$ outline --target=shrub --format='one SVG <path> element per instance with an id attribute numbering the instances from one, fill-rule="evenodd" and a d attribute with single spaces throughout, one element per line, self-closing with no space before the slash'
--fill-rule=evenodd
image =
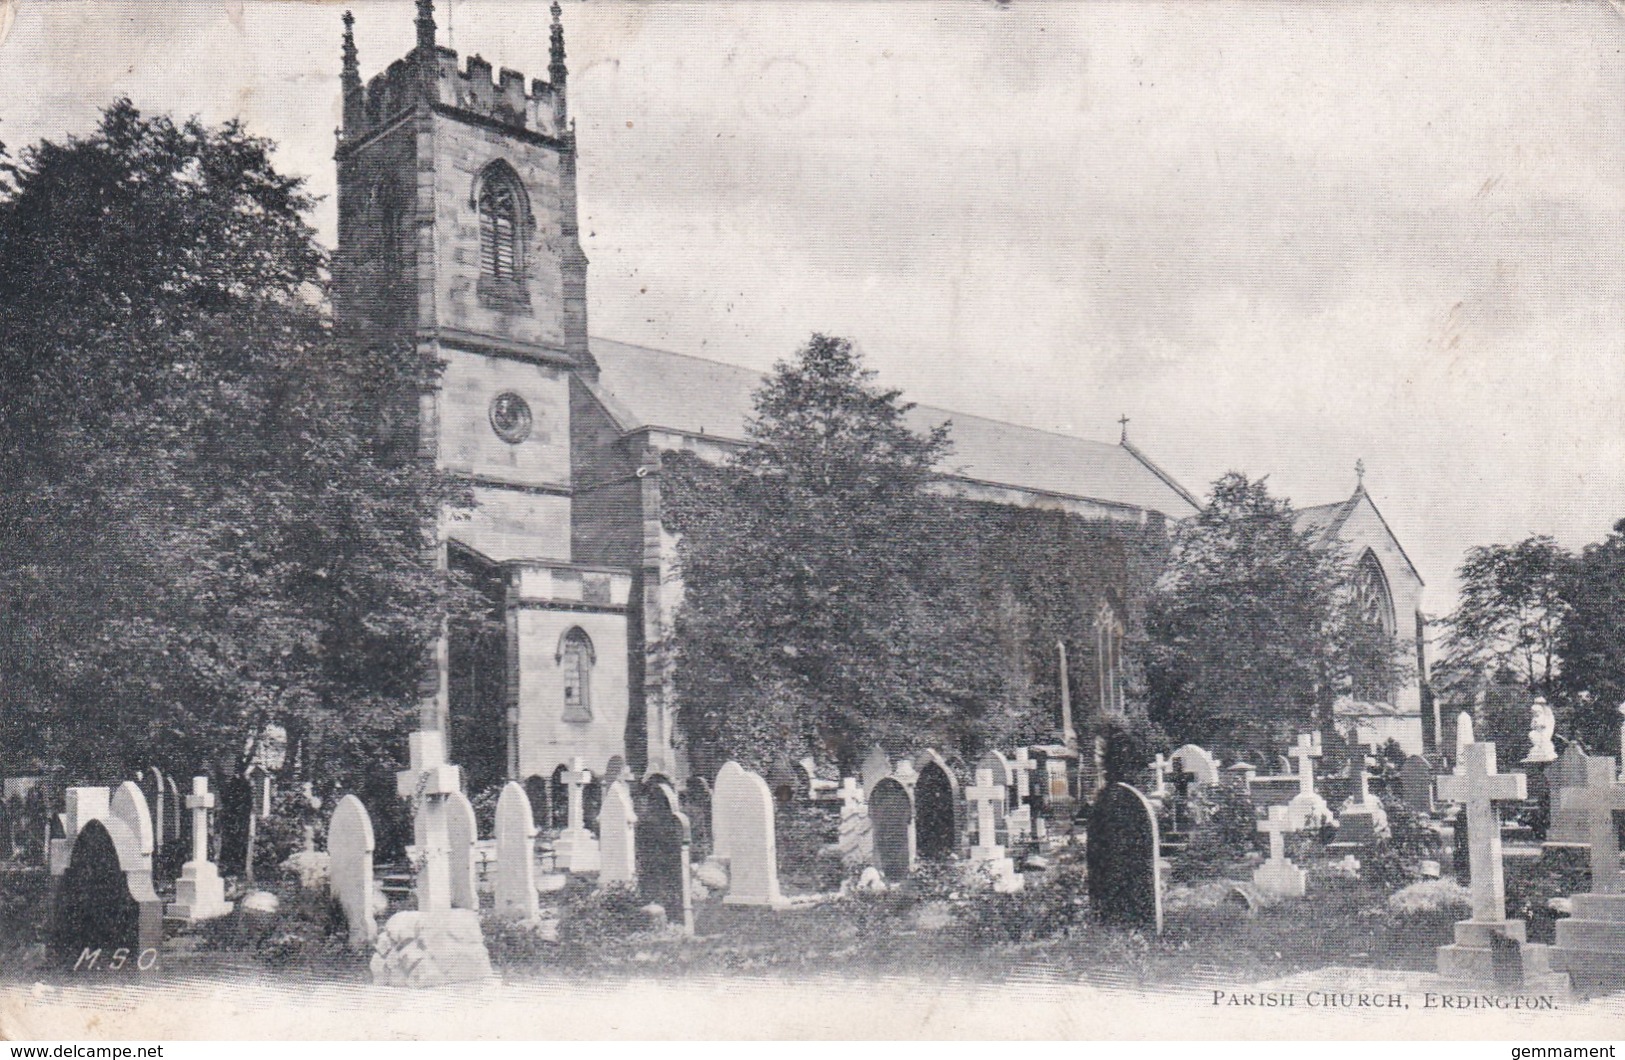
<path id="1" fill-rule="evenodd" d="M 1548 904 L 1551 899 L 1587 892 L 1590 888 L 1589 852 L 1584 848 L 1553 848 L 1545 851 L 1539 859 L 1516 859 L 1509 861 L 1506 882 L 1506 902 L 1509 918 L 1526 920 L 1530 941 L 1553 941 L 1556 916 Z"/>
<path id="2" fill-rule="evenodd" d="M 1196 810 L 1208 822 L 1194 831 L 1187 849 L 1173 862 L 1174 879 L 1185 881 L 1219 876 L 1254 849 L 1258 839 L 1256 810 L 1252 801 L 1245 793 L 1229 787 L 1216 789 L 1204 788 L 1192 797 Z"/>
<path id="3" fill-rule="evenodd" d="M 783 882 L 793 887 L 813 891 L 830 891 L 838 888 L 844 874 L 837 852 L 832 860 L 824 849 L 838 841 L 839 805 L 802 804 L 777 807 L 775 829 L 779 873 Z"/>
<path id="4" fill-rule="evenodd" d="M 1036 883 L 1021 891 L 1007 894 L 995 892 L 982 881 L 976 881 L 954 908 L 954 920 L 967 937 L 978 941 L 1018 943 L 1068 936 L 1080 929 L 1087 922 L 1088 906 L 1084 867 L 1078 863 L 1056 867 Z"/>
<path id="5" fill-rule="evenodd" d="M 198 930 L 205 949 L 250 953 L 273 968 L 350 963 L 358 959 L 348 946 L 348 930 L 339 904 L 326 889 L 307 890 L 295 884 L 284 884 L 271 889 L 278 897 L 278 911 L 273 914 L 245 913 L 240 909 L 227 916 L 204 922 Z"/>
<path id="6" fill-rule="evenodd" d="M 565 890 L 558 931 L 559 942 L 575 946 L 591 946 L 610 940 L 620 939 L 644 931 L 648 925 L 648 917 L 641 911 L 646 904 L 630 886 L 613 886 L 601 889 L 592 889 L 573 878 Z"/>
<path id="7" fill-rule="evenodd" d="M 23 871 L 10 871 L 0 874 L 0 967 L 10 964 L 18 952 L 44 942 L 46 933 L 51 879 L 47 871 L 31 869 Z"/>
<path id="8" fill-rule="evenodd" d="M 1454 880 L 1432 879 L 1410 884 L 1389 897 L 1387 904 L 1390 911 L 1399 916 L 1412 916 L 1430 914 L 1439 912 L 1471 909 L 1470 893 Z"/>
<path id="9" fill-rule="evenodd" d="M 475 814 L 478 834 L 482 836 L 494 836 L 496 808 L 503 786 L 491 785 L 475 795 L 470 801 Z"/>
<path id="10" fill-rule="evenodd" d="M 522 920 L 510 915 L 489 914 L 482 916 L 482 930 L 489 955 L 495 966 L 532 966 L 549 963 L 559 954 L 559 944 L 556 939 L 548 938 L 541 920 Z"/>

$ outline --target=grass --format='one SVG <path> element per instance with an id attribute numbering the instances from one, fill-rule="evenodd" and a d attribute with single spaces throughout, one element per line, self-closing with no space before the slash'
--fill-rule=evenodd
<path id="1" fill-rule="evenodd" d="M 499 973 L 509 978 L 750 975 L 777 978 L 919 976 L 994 983 L 1018 974 L 1110 985 L 1186 985 L 1211 976 L 1234 982 L 1258 981 L 1334 964 L 1431 971 L 1437 947 L 1449 941 L 1456 912 L 1446 910 L 1406 917 L 1389 912 L 1385 887 L 1312 871 L 1308 897 L 1249 912 L 1243 903 L 1211 900 L 1168 911 L 1162 936 L 1097 923 L 1088 913 L 1076 867 L 1061 860 L 1048 878 L 1057 882 L 1012 897 L 969 891 L 952 872 L 928 867 L 906 886 L 886 894 L 853 894 L 809 908 L 776 912 L 707 900 L 697 904 L 694 937 L 637 930 L 642 920 L 609 910 L 581 884 L 563 896 L 564 928 L 573 912 L 580 918 L 555 942 L 506 930 L 492 950 Z M 331 909 L 320 896 L 299 894 L 292 882 L 282 886 L 283 912 L 249 924 L 240 913 L 202 929 L 203 947 L 171 962 L 195 972 L 253 967 L 294 977 L 365 979 L 367 958 L 337 943 Z M 28 922 L 43 911 L 43 887 L 31 885 L 0 906 L 10 939 L 29 939 Z M 0 945 L 0 975 L 52 978 L 51 974 L 19 959 L 22 947 Z M 1204 890 L 1216 898 L 1226 888 L 1210 885 Z M 1245 879 L 1233 865 L 1225 875 Z"/>

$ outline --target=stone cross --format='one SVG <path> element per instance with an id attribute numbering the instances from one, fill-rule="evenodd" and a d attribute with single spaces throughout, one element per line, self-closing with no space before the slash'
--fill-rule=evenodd
<path id="1" fill-rule="evenodd" d="M 978 847 L 990 852 L 996 849 L 996 807 L 1006 804 L 1007 794 L 1004 786 L 995 783 L 992 770 L 980 768 L 977 772 L 977 783 L 965 790 L 965 796 L 976 808 L 977 817 Z M 995 857 L 1003 855 L 1001 851 L 990 855 Z"/>
<path id="2" fill-rule="evenodd" d="M 1270 856 L 1266 863 L 1254 870 L 1253 881 L 1261 890 L 1284 897 L 1303 897 L 1306 892 L 1307 873 L 1296 866 L 1286 857 L 1284 837 L 1287 832 L 1295 830 L 1287 806 L 1272 805 L 1266 820 L 1257 823 L 1257 829 L 1270 835 Z"/>
<path id="3" fill-rule="evenodd" d="M 1350 764 L 1355 773 L 1358 785 L 1358 792 L 1355 798 L 1356 803 L 1362 806 L 1370 802 L 1369 777 L 1365 752 L 1363 748 L 1357 750 L 1350 760 Z"/>
<path id="4" fill-rule="evenodd" d="M 855 812 L 857 807 L 861 804 L 863 795 L 862 787 L 855 778 L 849 776 L 843 779 L 842 783 L 837 792 L 841 799 L 844 812 Z"/>
<path id="5" fill-rule="evenodd" d="M 1625 787 L 1616 782 L 1614 758 L 1598 756 L 1587 759 L 1586 787 L 1565 789 L 1562 796 L 1562 807 L 1585 810 L 1590 839 L 1590 859 L 1593 893 L 1614 894 L 1625 892 L 1625 883 L 1620 876 L 1618 835 L 1614 815 L 1616 811 L 1625 810 Z"/>
<path id="6" fill-rule="evenodd" d="M 1162 753 L 1158 753 L 1152 763 L 1155 780 L 1154 788 L 1150 794 L 1154 798 L 1161 798 L 1167 794 L 1166 777 L 1172 766 Z"/>
<path id="7" fill-rule="evenodd" d="M 1494 742 L 1475 742 L 1468 745 L 1456 773 L 1438 778 L 1439 797 L 1462 804 L 1466 807 L 1470 858 L 1469 862 L 1474 921 L 1496 923 L 1505 921 L 1505 897 L 1500 822 L 1494 803 L 1498 801 L 1520 801 L 1526 798 L 1526 777 L 1522 774 L 1498 774 Z"/>
<path id="8" fill-rule="evenodd" d="M 176 882 L 176 901 L 169 906 L 170 915 L 195 922 L 229 914 L 234 906 L 224 898 L 224 887 L 216 866 L 208 860 L 208 812 L 215 804 L 215 797 L 208 789 L 207 776 L 195 776 L 191 793 L 184 801 L 192 813 L 192 858 L 183 865 L 180 878 Z"/>
<path id="9" fill-rule="evenodd" d="M 1012 764 L 1012 768 L 1015 775 L 1018 799 L 1019 803 L 1025 804 L 1030 797 L 1031 791 L 1030 774 L 1038 769 L 1038 764 L 1030 755 L 1027 748 L 1021 747 L 1016 749 Z"/>
<path id="10" fill-rule="evenodd" d="M 1296 746 L 1289 751 L 1289 756 L 1297 760 L 1297 775 L 1299 783 L 1299 793 L 1305 795 L 1313 795 L 1315 791 L 1313 759 L 1321 757 L 1321 751 L 1313 745 L 1312 737 L 1307 734 L 1300 734 Z"/>
<path id="11" fill-rule="evenodd" d="M 1285 852 L 1284 835 L 1291 830 L 1286 807 L 1282 805 L 1274 805 L 1269 808 L 1268 819 L 1257 823 L 1257 830 L 1268 834 L 1270 838 L 1270 849 L 1269 862 L 1278 864 L 1286 860 Z"/>
<path id="12" fill-rule="evenodd" d="M 454 792 L 460 791 L 460 768 L 445 762 L 444 733 L 434 730 L 420 730 L 409 735 L 409 769 L 397 773 L 399 795 L 416 801 L 415 818 L 421 830 L 423 864 L 417 875 L 415 888 L 418 910 L 426 912 L 443 912 L 452 909 L 448 826 L 446 800 Z"/>
<path id="13" fill-rule="evenodd" d="M 199 862 L 207 861 L 208 812 L 215 806 L 216 796 L 208 790 L 208 781 L 206 776 L 195 776 L 193 780 L 192 793 L 186 797 L 186 807 L 192 812 L 192 860 Z"/>

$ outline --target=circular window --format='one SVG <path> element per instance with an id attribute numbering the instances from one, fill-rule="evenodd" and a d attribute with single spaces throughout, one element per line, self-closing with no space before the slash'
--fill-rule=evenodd
<path id="1" fill-rule="evenodd" d="M 509 391 L 498 395 L 490 402 L 489 419 L 495 433 L 507 443 L 518 444 L 524 441 L 532 431 L 533 415 L 527 402 L 517 393 Z"/>

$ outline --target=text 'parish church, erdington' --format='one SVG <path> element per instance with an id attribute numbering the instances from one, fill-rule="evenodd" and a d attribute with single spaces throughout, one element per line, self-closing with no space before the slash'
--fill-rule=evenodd
<path id="1" fill-rule="evenodd" d="M 577 211 L 577 146 L 569 114 L 563 29 L 553 4 L 548 81 L 532 80 L 437 46 L 433 0 L 417 0 L 415 49 L 363 84 L 350 15 L 343 37 L 343 123 L 337 147 L 339 243 L 334 265 L 336 315 L 341 323 L 379 339 L 406 338 L 445 363 L 438 387 L 419 402 L 418 436 L 445 468 L 470 479 L 478 506 L 447 521 L 447 561 L 469 567 L 491 595 L 492 612 L 506 631 L 494 649 L 452 639 L 425 707 L 426 721 L 449 730 L 454 754 L 480 783 L 551 775 L 578 755 L 596 775 L 616 766 L 683 777 L 688 769 L 676 720 L 671 673 L 651 649 L 668 637 L 683 590 L 674 572 L 675 540 L 661 518 L 661 454 L 680 450 L 715 460 L 741 444 L 760 374 L 742 367 L 590 337 Z M 952 419 L 954 488 L 968 499 L 1011 508 L 1059 510 L 1107 527 L 1162 528 L 1197 511 L 1195 498 L 1126 440 L 1110 445 L 920 406 L 913 412 L 920 427 Z M 1388 630 L 1406 633 L 1418 614 L 1422 582 L 1361 486 L 1348 501 L 1301 513 L 1322 538 L 1351 548 L 1364 597 Z M 1102 568 L 1078 605 L 1098 632 L 1075 661 L 1074 702 L 1079 717 L 1121 705 L 1122 571 Z M 1361 721 L 1370 735 L 1422 750 L 1422 705 L 1415 679 L 1402 687 L 1372 690 Z"/>

